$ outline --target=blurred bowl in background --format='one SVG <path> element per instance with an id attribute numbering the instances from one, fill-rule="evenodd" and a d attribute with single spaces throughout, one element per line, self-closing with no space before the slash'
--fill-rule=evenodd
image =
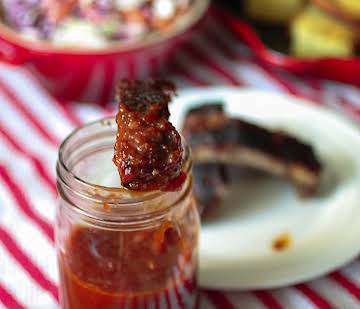
<path id="1" fill-rule="evenodd" d="M 155 35 L 150 35 L 142 40 L 127 44 L 120 43 L 112 43 L 106 48 L 98 49 L 84 48 L 80 46 L 68 47 L 56 46 L 48 42 L 26 39 L 5 25 L 0 23 L 0 61 L 10 64 L 23 66 L 29 70 L 51 94 L 63 101 L 81 101 L 101 103 L 107 102 L 113 98 L 114 83 L 120 78 L 145 78 L 156 74 L 168 61 L 176 50 L 190 38 L 192 33 L 203 21 L 209 6 L 210 0 L 195 0 L 188 12 L 177 18 L 171 28 Z"/>
<path id="2" fill-rule="evenodd" d="M 305 75 L 323 79 L 331 80 L 354 85 L 360 87 L 360 56 L 346 57 L 348 58 L 334 57 L 304 58 L 296 57 L 284 52 L 279 52 L 268 46 L 263 37 L 259 33 L 255 27 L 248 22 L 243 20 L 227 11 L 219 8 L 214 8 L 211 12 L 212 17 L 220 21 L 226 27 L 256 55 L 258 59 L 266 65 L 293 73 L 301 76 Z M 283 37 L 279 38 L 283 41 L 287 40 Z"/>

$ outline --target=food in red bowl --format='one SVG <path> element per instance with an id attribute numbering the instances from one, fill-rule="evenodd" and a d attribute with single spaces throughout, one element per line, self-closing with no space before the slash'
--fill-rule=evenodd
<path id="1" fill-rule="evenodd" d="M 354 27 L 349 26 L 354 32 L 350 34 L 347 30 L 340 27 L 340 31 L 335 31 L 333 27 L 327 27 L 333 19 L 337 19 L 336 15 L 329 15 L 329 20 L 323 21 L 315 18 L 316 25 L 308 25 L 309 16 L 313 20 L 313 14 L 308 15 L 309 0 L 303 0 L 305 7 L 297 14 L 287 12 L 276 17 L 281 24 L 273 24 L 274 15 L 267 14 L 268 22 L 259 22 L 249 17 L 243 7 L 239 6 L 230 10 L 218 9 L 212 10 L 212 14 L 226 26 L 242 41 L 248 46 L 263 63 L 301 75 L 308 75 L 319 78 L 333 80 L 360 86 L 360 60 L 357 49 L 359 37 Z M 350 24 L 341 19 L 345 27 Z M 259 18 L 265 18 L 262 14 Z M 297 21 L 295 27 L 293 21 Z M 331 14 L 327 12 L 322 14 Z"/>
<path id="2" fill-rule="evenodd" d="M 33 0 L 19 1 L 1 0 L 3 22 L 0 26 L 0 57 L 3 62 L 14 64 L 20 64 L 29 69 L 52 94 L 63 100 L 75 100 L 95 102 L 105 102 L 111 99 L 113 95 L 112 91 L 115 81 L 122 77 L 135 78 L 142 78 L 152 75 L 162 67 L 176 50 L 190 35 L 196 26 L 202 21 L 209 4 L 209 0 L 159 0 L 155 1 L 143 0 L 126 0 L 121 1 L 97 0 Z"/>

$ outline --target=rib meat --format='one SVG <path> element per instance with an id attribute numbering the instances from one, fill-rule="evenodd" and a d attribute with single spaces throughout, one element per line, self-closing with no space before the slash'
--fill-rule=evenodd
<path id="1" fill-rule="evenodd" d="M 118 169 L 121 180 L 123 186 L 131 190 L 144 191 L 160 190 L 169 191 L 178 189 L 186 177 L 182 172 L 183 153 L 180 135 L 169 121 L 169 115 L 168 105 L 175 91 L 175 86 L 170 82 L 158 80 L 137 81 L 121 80 L 118 89 L 119 111 L 116 117 L 116 121 L 118 125 L 118 130 L 114 156 L 113 160 Z"/>
<path id="2" fill-rule="evenodd" d="M 226 168 L 223 164 L 214 162 L 202 163 L 197 163 L 196 161 L 193 167 L 194 185 L 194 193 L 197 200 L 197 204 L 199 212 L 202 216 L 206 216 L 209 210 L 215 207 L 213 206 L 219 205 L 224 198 L 227 192 L 227 188 L 230 181 Z"/>
<path id="3" fill-rule="evenodd" d="M 243 120 L 229 117 L 225 114 L 222 103 L 214 103 L 200 106 L 189 111 L 185 120 L 183 131 L 184 136 L 191 147 L 195 164 L 202 164 L 210 162 L 215 162 L 221 164 L 234 164 L 263 171 L 278 176 L 287 177 L 295 187 L 300 196 L 309 196 L 315 194 L 318 190 L 320 182 L 321 165 L 311 146 L 281 131 L 271 131 Z M 209 185 L 207 189 L 210 196 L 214 193 Z"/>

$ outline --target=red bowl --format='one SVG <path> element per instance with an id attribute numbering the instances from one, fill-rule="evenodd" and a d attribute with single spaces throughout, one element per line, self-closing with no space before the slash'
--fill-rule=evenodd
<path id="1" fill-rule="evenodd" d="M 297 58 L 271 50 L 262 41 L 254 28 L 247 23 L 233 16 L 222 10 L 216 8 L 211 11 L 212 15 L 222 22 L 226 26 L 242 41 L 248 46 L 263 63 L 301 75 L 308 75 L 319 78 L 333 80 L 360 86 L 360 57 L 342 58 L 329 58 L 309 59 Z"/>
<path id="2" fill-rule="evenodd" d="M 35 42 L 22 37 L 4 25 L 0 25 L 0 61 L 10 64 L 21 65 L 30 70 L 43 86 L 50 91 L 53 95 L 62 100 L 72 100 L 102 103 L 109 101 L 113 98 L 114 83 L 120 78 L 124 77 L 131 78 L 145 78 L 154 74 L 168 61 L 176 49 L 188 39 L 193 31 L 202 21 L 209 6 L 209 0 L 196 0 L 190 10 L 183 16 L 178 19 L 170 30 L 147 38 L 138 42 L 131 44 L 112 43 L 105 49 L 96 50 L 77 47 L 60 47 L 44 42 Z"/>

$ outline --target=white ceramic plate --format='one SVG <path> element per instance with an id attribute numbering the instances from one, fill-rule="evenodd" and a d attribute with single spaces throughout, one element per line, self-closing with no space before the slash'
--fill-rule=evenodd
<path id="1" fill-rule="evenodd" d="M 189 107 L 208 101 L 220 100 L 225 102 L 227 112 L 231 115 L 245 118 L 270 128 L 282 129 L 312 144 L 325 166 L 325 176 L 330 182 L 322 196 L 310 199 L 298 199 L 292 188 L 286 181 L 270 177 L 254 176 L 244 178 L 232 191 L 214 220 L 204 224 L 202 228 L 200 248 L 200 283 L 203 287 L 245 289 L 275 287 L 304 281 L 326 273 L 342 265 L 360 253 L 360 129 L 342 116 L 292 97 L 250 90 L 241 90 L 234 88 L 210 88 L 208 89 L 191 89 L 182 92 L 171 106 L 172 120 L 175 125 L 180 128 L 186 112 Z M 290 234 L 291 244 L 285 251 L 275 251 L 272 247 L 273 240 L 284 233 Z"/>

